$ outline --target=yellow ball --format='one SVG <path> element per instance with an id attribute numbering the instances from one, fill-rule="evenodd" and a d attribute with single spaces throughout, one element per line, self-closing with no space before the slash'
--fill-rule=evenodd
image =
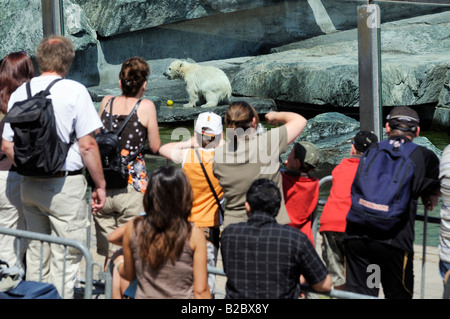
<path id="1" fill-rule="evenodd" d="M 172 106 L 173 105 L 173 101 L 172 100 L 168 100 L 166 104 L 169 106 Z"/>

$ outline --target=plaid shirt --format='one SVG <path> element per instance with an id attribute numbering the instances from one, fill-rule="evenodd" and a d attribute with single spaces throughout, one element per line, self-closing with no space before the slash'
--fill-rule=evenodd
<path id="1" fill-rule="evenodd" d="M 302 273 L 309 284 L 314 284 L 323 280 L 329 272 L 321 260 L 308 238 L 296 228 L 278 224 L 274 218 L 264 213 L 254 213 L 245 223 L 231 224 L 224 229 L 221 238 L 221 247 L 224 270 L 227 276 L 226 291 L 226 298 L 249 299 L 271 299 L 298 298 L 300 293 L 299 278 Z"/>

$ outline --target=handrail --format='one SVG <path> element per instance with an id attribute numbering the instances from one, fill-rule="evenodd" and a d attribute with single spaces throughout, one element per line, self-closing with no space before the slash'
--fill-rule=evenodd
<path id="1" fill-rule="evenodd" d="M 326 199 L 321 199 L 319 196 L 318 202 L 315 209 L 314 210 L 312 216 L 312 228 L 314 243 L 316 246 L 316 240 L 318 225 L 320 218 L 317 212 L 317 208 L 320 204 L 322 206 L 326 204 Z M 326 184 L 332 182 L 332 177 L 333 176 L 329 175 L 324 177 L 319 180 L 319 192 L 320 194 L 320 189 Z"/>
<path id="2" fill-rule="evenodd" d="M 305 292 L 309 292 L 328 296 L 332 298 L 347 299 L 379 299 L 379 298 L 362 294 L 355 293 L 341 290 L 338 290 L 332 289 L 328 292 L 319 292 L 315 290 L 311 287 L 309 285 L 301 284 L 301 290 Z M 226 275 L 223 269 L 216 267 L 210 266 L 208 265 L 207 269 L 209 274 L 210 273 L 222 276 L 226 276 Z"/>
<path id="3" fill-rule="evenodd" d="M 32 240 L 37 240 L 42 242 L 46 242 L 63 245 L 66 247 L 69 246 L 73 247 L 81 251 L 85 258 L 86 262 L 86 274 L 85 295 L 85 299 L 92 299 L 93 272 L 93 258 L 90 252 L 84 244 L 78 241 L 65 238 L 62 238 L 45 234 L 23 230 L 0 227 L 0 233 L 3 234 L 22 238 L 26 238 Z M 62 291 L 64 294 L 64 288 L 65 284 L 63 279 L 62 287 Z M 65 272 L 63 277 L 65 279 Z M 62 298 L 65 296 L 63 294 Z"/>

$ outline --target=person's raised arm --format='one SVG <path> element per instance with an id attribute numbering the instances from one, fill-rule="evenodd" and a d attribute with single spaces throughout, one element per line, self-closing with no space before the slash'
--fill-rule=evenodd
<path id="1" fill-rule="evenodd" d="M 191 148 L 198 147 L 198 146 L 196 142 L 195 134 L 194 136 L 189 139 L 189 140 L 177 142 L 168 143 L 161 146 L 159 150 L 159 154 L 164 157 L 178 164 L 182 162 L 185 152 L 186 149 Z"/>
<path id="2" fill-rule="evenodd" d="M 267 122 L 273 125 L 280 123 L 286 126 L 287 134 L 287 144 L 289 144 L 295 140 L 302 132 L 306 126 L 307 121 L 304 117 L 299 114 L 292 112 L 277 112 L 273 111 L 266 114 L 266 118 Z"/>
<path id="3" fill-rule="evenodd" d="M 92 192 L 91 197 L 91 203 L 92 211 L 94 214 L 102 210 L 104 205 L 106 201 L 106 190 L 105 192 L 106 183 L 104 179 L 102 163 L 101 162 L 99 149 L 94 137 L 93 132 L 78 139 L 81 156 L 95 184 L 95 187 Z"/>

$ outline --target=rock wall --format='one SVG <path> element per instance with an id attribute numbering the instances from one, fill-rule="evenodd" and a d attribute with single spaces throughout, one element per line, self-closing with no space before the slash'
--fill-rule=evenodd
<path id="1" fill-rule="evenodd" d="M 73 40 L 78 50 L 76 59 L 69 76 L 89 86 L 115 82 L 117 66 L 130 56 L 139 55 L 150 61 L 171 58 L 190 58 L 196 61 L 206 61 L 267 53 L 273 47 L 327 33 L 354 28 L 356 24 L 356 7 L 368 1 L 346 0 L 197 0 L 63 0 L 65 27 L 65 34 Z M 41 0 L 0 0 L 0 59 L 10 52 L 24 50 L 33 56 L 42 36 Z M 446 10 L 443 6 L 434 5 L 420 6 L 412 4 L 392 3 L 381 3 L 383 21 L 391 21 L 407 17 Z"/>
<path id="2" fill-rule="evenodd" d="M 258 56 L 244 64 L 234 78 L 233 89 L 235 94 L 246 96 L 265 96 L 281 101 L 322 106 L 347 107 L 359 107 L 358 78 L 358 48 L 357 29 L 339 32 L 323 35 L 273 49 L 271 54 Z M 442 103 L 446 104 L 444 85 L 450 65 L 450 56 L 448 52 L 450 45 L 450 11 L 442 13 L 401 20 L 382 24 L 381 31 L 382 105 L 387 106 L 406 105 L 417 106 L 437 103 L 440 95 Z"/>
<path id="3" fill-rule="evenodd" d="M 266 98 L 296 105 L 305 105 L 318 111 L 325 107 L 354 108 L 358 106 L 356 14 L 357 6 L 368 2 L 352 0 L 154 0 L 64 0 L 65 34 L 73 40 L 78 52 L 68 77 L 79 81 L 91 88 L 109 87 L 116 84 L 121 63 L 128 57 L 138 55 L 149 61 L 152 73 L 151 80 L 161 81 L 162 72 L 172 59 L 190 59 L 200 62 L 226 66 L 227 73 L 233 81 L 233 92 L 235 96 Z M 448 53 L 449 41 L 448 6 L 436 5 L 422 5 L 395 2 L 380 4 L 382 22 L 383 78 L 383 103 L 388 106 L 399 105 L 432 106 L 437 125 L 450 126 Z M 0 0 L 0 59 L 11 51 L 26 50 L 32 57 L 42 36 L 41 0 Z M 161 90 L 160 102 L 169 97 L 166 90 Z M 159 95 L 153 90 L 150 95 Z M 242 59 L 230 62 L 234 58 Z"/>

